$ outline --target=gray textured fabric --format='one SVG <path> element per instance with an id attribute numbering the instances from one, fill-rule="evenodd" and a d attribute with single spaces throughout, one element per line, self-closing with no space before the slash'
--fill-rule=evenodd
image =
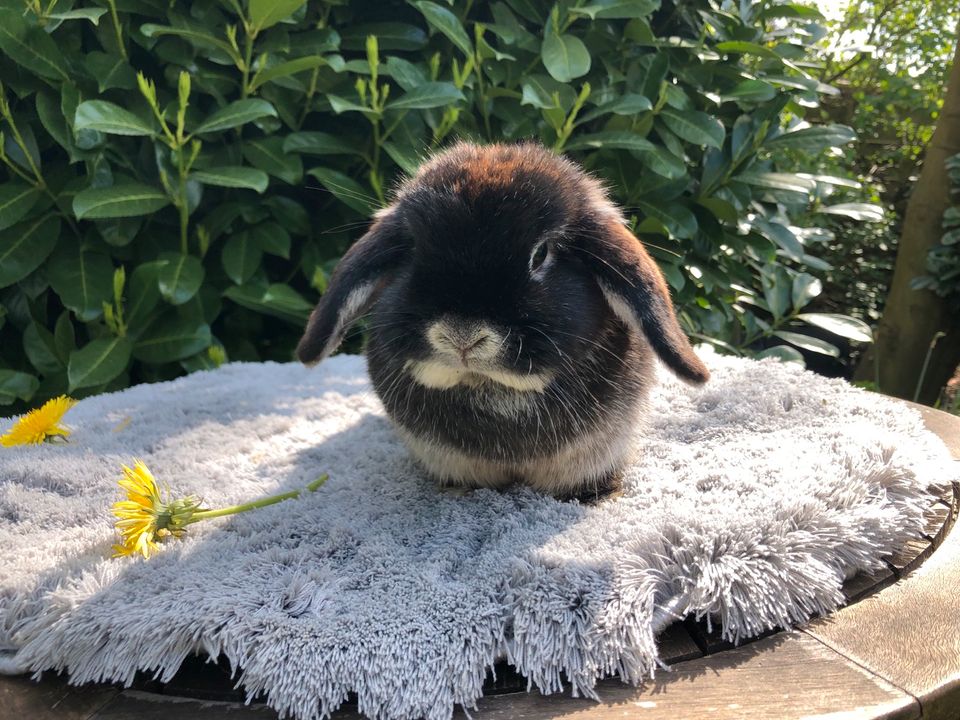
<path id="1" fill-rule="evenodd" d="M 652 396 L 643 449 L 626 475 L 626 494 L 595 507 L 555 501 L 527 490 L 443 492 L 423 478 L 400 444 L 370 388 L 360 357 L 339 355 L 311 371 L 295 364 L 232 364 L 215 371 L 83 400 L 65 419 L 74 430 L 71 444 L 0 450 L 0 646 L 4 671 L 66 669 L 74 681 L 131 681 L 138 668 L 168 679 L 193 651 L 228 655 L 249 693 L 265 693 L 270 706 L 304 719 L 324 717 L 356 691 L 361 712 L 376 718 L 449 718 L 456 703 L 472 707 L 494 660 L 504 655 L 543 692 L 558 692 L 565 677 L 575 693 L 593 697 L 595 680 L 609 673 L 638 684 L 658 668 L 656 633 L 675 616 L 708 615 L 734 640 L 837 608 L 843 577 L 857 569 L 869 569 L 919 529 L 927 481 L 958 474 L 941 443 L 923 429 L 918 414 L 876 395 L 781 364 L 708 356 L 714 378 L 703 388 L 686 387 L 665 373 Z M 315 494 L 239 516 L 204 522 L 150 560 L 109 558 L 119 466 L 139 456 L 175 494 L 199 493 L 212 508 L 298 487 L 329 471 L 330 481 Z"/>

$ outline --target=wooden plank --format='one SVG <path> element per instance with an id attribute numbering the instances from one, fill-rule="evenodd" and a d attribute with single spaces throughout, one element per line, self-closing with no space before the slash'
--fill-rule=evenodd
<path id="1" fill-rule="evenodd" d="M 709 717 L 715 720 L 731 720 L 749 717 L 754 720 L 790 720 L 850 710 L 859 718 L 915 720 L 921 716 L 915 699 L 845 659 L 821 643 L 798 632 L 782 633 L 720 654 L 679 663 L 638 689 L 610 679 L 597 685 L 601 702 L 572 698 L 567 694 L 541 696 L 537 692 L 486 696 L 479 703 L 479 712 L 470 712 L 475 720 L 545 720 L 563 715 L 566 720 L 608 720 L 641 714 L 647 720 Z M 203 701 L 126 690 L 111 699 L 91 715 L 23 715 L 23 719 L 51 720 L 55 717 L 100 720 L 275 720 L 279 716 L 267 707 Z M 361 720 L 353 703 L 333 715 L 333 720 Z M 466 714 L 458 710 L 455 714 L 456 720 L 466 720 Z"/>
<path id="2" fill-rule="evenodd" d="M 902 401 L 908 406 L 919 411 L 928 430 L 936 434 L 944 443 L 955 459 L 960 460 L 960 417 L 956 416 L 919 404 L 906 401 Z M 930 478 L 929 482 L 939 482 L 941 478 Z"/>
<path id="3" fill-rule="evenodd" d="M 136 691 L 124 691 L 88 719 L 91 720 L 278 720 L 278 714 L 264 705 L 246 706 L 242 704 L 201 701 L 165 695 L 158 695 Z"/>
<path id="4" fill-rule="evenodd" d="M 660 658 L 664 663 L 671 664 L 676 663 L 704 656 L 704 654 L 689 633 L 685 626 L 678 622 L 671 625 L 658 636 L 657 641 Z"/>
<path id="5" fill-rule="evenodd" d="M 243 703 L 247 697 L 244 691 L 234 687 L 236 681 L 231 678 L 229 664 L 225 657 L 216 662 L 208 662 L 206 656 L 191 655 L 186 658 L 177 672 L 167 683 L 159 683 L 151 678 L 134 682 L 134 689 L 197 699 L 224 702 Z"/>
<path id="6" fill-rule="evenodd" d="M 488 673 L 483 689 L 484 695 L 498 695 L 522 692 L 526 692 L 527 686 L 527 679 L 517 672 L 515 668 L 506 662 L 498 662 L 493 671 Z"/>
<path id="7" fill-rule="evenodd" d="M 908 541 L 896 552 L 886 560 L 894 568 L 899 577 L 903 577 L 916 568 L 931 555 L 934 549 L 932 542 L 927 539 L 923 538 Z"/>
<path id="8" fill-rule="evenodd" d="M 678 664 L 669 672 L 658 672 L 655 679 L 637 690 L 614 681 L 604 681 L 598 686 L 601 702 L 566 697 L 529 694 L 484 698 L 479 704 L 479 711 L 470 713 L 475 720 L 544 720 L 561 716 L 566 720 L 609 720 L 633 717 L 648 720 L 670 720 L 704 718 L 715 720 L 790 720 L 824 715 L 863 718 L 915 719 L 920 717 L 920 708 L 913 698 L 844 659 L 822 644 L 795 631 L 777 635 L 722 653 Z M 466 720 L 467 715 L 459 710 L 453 718 Z"/>
<path id="9" fill-rule="evenodd" d="M 960 615 L 957 598 L 960 581 L 960 531 L 952 530 L 931 556 L 905 579 L 866 599 L 805 627 L 803 631 L 821 640 L 845 656 L 919 699 L 927 720 L 956 720 L 960 703 Z M 960 419 L 930 410 L 923 414 L 930 429 L 938 433 L 956 454 L 960 457 Z"/>
<path id="10" fill-rule="evenodd" d="M 948 520 L 952 520 L 952 509 L 948 506 L 937 503 L 924 512 L 924 527 L 923 534 L 932 540 L 941 539 L 948 528 Z"/>
<path id="11" fill-rule="evenodd" d="M 722 638 L 718 625 L 713 622 L 709 628 L 705 620 L 698 621 L 688 617 L 684 622 L 684 626 L 692 638 L 699 647 L 703 655 L 709 655 L 731 649 L 735 646 L 728 641 Z"/>
<path id="12" fill-rule="evenodd" d="M 861 572 L 845 582 L 842 589 L 849 603 L 856 602 L 871 594 L 879 591 L 896 580 L 897 576 L 891 568 L 885 568 L 869 574 Z"/>
<path id="13" fill-rule="evenodd" d="M 101 685 L 69 686 L 62 676 L 49 672 L 42 675 L 40 682 L 32 681 L 28 675 L 10 676 L 0 676 L 0 717 L 24 720 L 85 720 L 100 708 L 112 700 L 120 691 L 114 687 Z"/>

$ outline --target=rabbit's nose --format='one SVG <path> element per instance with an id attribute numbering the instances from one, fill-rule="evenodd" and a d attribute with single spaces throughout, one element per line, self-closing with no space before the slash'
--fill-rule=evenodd
<path id="1" fill-rule="evenodd" d="M 496 353 L 496 345 L 492 342 L 494 333 L 482 325 L 478 324 L 463 325 L 455 324 L 445 321 L 436 321 L 429 326 L 427 333 L 427 339 L 434 350 L 438 353 L 457 357 L 463 364 L 467 364 L 468 360 L 484 360 L 491 359 Z"/>

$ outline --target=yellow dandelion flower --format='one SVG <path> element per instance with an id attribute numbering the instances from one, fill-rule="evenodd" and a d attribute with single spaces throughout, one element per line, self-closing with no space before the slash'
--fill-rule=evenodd
<path id="1" fill-rule="evenodd" d="M 49 400 L 41 407 L 33 410 L 20 417 L 14 425 L 7 433 L 0 437 L 0 445 L 7 447 L 22 445 L 39 444 L 57 438 L 66 439 L 70 434 L 70 428 L 59 424 L 63 415 L 76 404 L 77 400 L 64 396 L 60 396 Z"/>
<path id="2" fill-rule="evenodd" d="M 200 520 L 216 518 L 247 511 L 297 497 L 301 494 L 302 490 L 295 490 L 247 503 L 214 510 L 200 508 L 202 501 L 193 495 L 172 501 L 165 501 L 162 497 L 155 478 L 142 460 L 135 460 L 133 468 L 122 466 L 123 474 L 118 483 L 127 493 L 126 499 L 113 503 L 113 513 L 116 518 L 115 526 L 120 535 L 120 543 L 113 546 L 114 557 L 140 554 L 147 559 L 159 549 L 161 542 L 168 537 L 180 537 L 185 533 L 187 526 Z M 325 474 L 304 488 L 312 493 L 326 482 L 329 477 Z"/>
<path id="3" fill-rule="evenodd" d="M 127 492 L 127 498 L 113 504 L 113 513 L 117 518 L 115 525 L 121 536 L 121 543 L 113 546 L 115 556 L 139 554 L 146 558 L 159 549 L 160 542 L 164 537 L 181 535 L 201 503 L 199 498 L 191 496 L 170 502 L 164 501 L 154 477 L 142 460 L 135 460 L 133 468 L 123 466 L 123 477 L 117 482 Z"/>

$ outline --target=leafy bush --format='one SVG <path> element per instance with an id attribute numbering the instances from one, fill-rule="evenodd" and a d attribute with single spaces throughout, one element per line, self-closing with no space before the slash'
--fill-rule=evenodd
<path id="1" fill-rule="evenodd" d="M 951 197 L 956 200 L 944 213 L 942 223 L 944 233 L 939 243 L 929 250 L 926 263 L 928 274 L 914 279 L 910 285 L 915 288 L 926 288 L 937 294 L 950 300 L 956 311 L 960 313 L 960 153 L 947 158 L 946 165 L 951 187 Z"/>
<path id="2" fill-rule="evenodd" d="M 819 256 L 835 265 L 824 277 L 824 294 L 814 302 L 816 307 L 858 316 L 871 324 L 878 322 L 888 293 L 906 204 L 915 182 L 920 163 L 942 109 L 947 76 L 955 48 L 955 37 L 943 29 L 955 27 L 960 17 L 960 8 L 954 0 L 853 0 L 844 7 L 829 8 L 833 15 L 825 24 L 828 33 L 816 43 L 824 65 L 815 71 L 821 80 L 836 86 L 840 94 L 826 96 L 821 108 L 807 110 L 807 116 L 850 125 L 859 137 L 850 152 L 824 154 L 818 163 L 819 173 L 857 177 L 863 188 L 838 188 L 833 202 L 857 202 L 867 197 L 887 210 L 882 221 L 869 223 L 837 216 L 825 224 L 836 236 Z"/>
<path id="3" fill-rule="evenodd" d="M 831 90 L 810 73 L 807 43 L 823 35 L 817 10 L 795 3 L 656 0 L 433 2 L 242 0 L 101 0 L 79 8 L 70 0 L 0 0 L 0 65 L 5 179 L 0 188 L 0 400 L 14 409 L 66 391 L 81 396 L 236 360 L 287 359 L 328 272 L 402 173 L 411 173 L 425 154 L 457 136 L 496 141 L 535 137 L 556 150 L 569 153 L 606 181 L 666 274 L 688 331 L 737 353 L 782 343 L 766 352 L 797 359 L 797 349 L 835 355 L 833 344 L 803 332 L 809 325 L 865 340 L 864 325 L 838 315 L 804 314 L 803 308 L 821 289 L 815 274 L 828 268 L 815 252 L 828 235 L 790 222 L 800 211 L 860 217 L 871 207 L 810 205 L 810 199 L 843 179 L 782 172 L 777 163 L 789 149 L 809 157 L 852 141 L 852 131 L 840 125 L 806 126 L 795 119 Z"/>

